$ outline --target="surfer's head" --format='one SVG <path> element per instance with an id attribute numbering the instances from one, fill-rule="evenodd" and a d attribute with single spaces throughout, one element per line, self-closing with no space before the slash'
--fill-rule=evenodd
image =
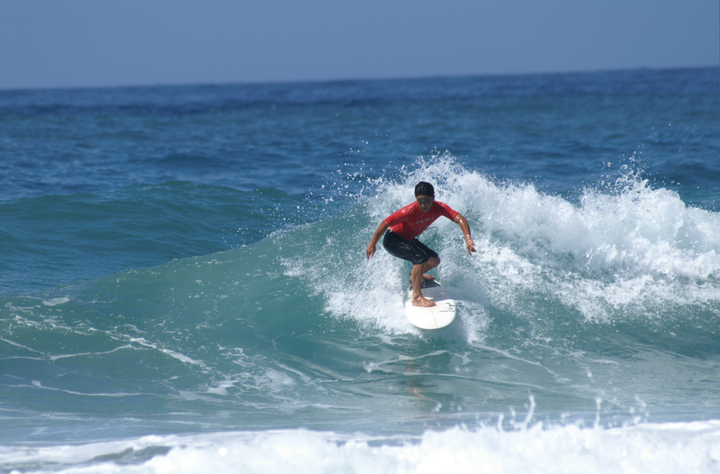
<path id="1" fill-rule="evenodd" d="M 415 197 L 422 196 L 428 196 L 434 198 L 435 195 L 433 186 L 429 183 L 425 182 L 419 182 L 415 188 Z"/>
<path id="2" fill-rule="evenodd" d="M 415 196 L 421 212 L 425 213 L 429 212 L 432 207 L 434 200 L 434 190 L 433 186 L 429 183 L 425 182 L 421 182 L 416 185 L 415 190 Z"/>

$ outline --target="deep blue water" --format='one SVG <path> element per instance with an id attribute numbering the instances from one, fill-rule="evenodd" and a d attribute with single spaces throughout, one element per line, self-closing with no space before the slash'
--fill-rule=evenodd
<path id="1" fill-rule="evenodd" d="M 423 472 L 432 458 L 455 459 L 459 471 L 476 462 L 492 464 L 496 471 L 618 472 L 648 465 L 644 453 L 651 452 L 659 473 L 681 466 L 714 473 L 720 462 L 713 440 L 720 431 L 720 121 L 717 68 L 310 83 L 0 91 L 0 471 L 134 472 L 231 471 Z M 402 307 L 409 267 L 381 250 L 368 262 L 364 250 L 380 220 L 411 200 L 416 181 L 434 182 L 438 198 L 467 216 L 479 252 L 469 258 L 454 223 L 438 221 L 432 245 L 443 258 L 436 276 L 457 295 L 458 319 L 448 328 L 432 332 L 417 330 L 405 320 Z"/>

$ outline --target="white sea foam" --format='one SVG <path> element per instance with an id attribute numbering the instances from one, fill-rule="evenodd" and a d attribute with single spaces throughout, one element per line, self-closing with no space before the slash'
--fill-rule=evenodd
<path id="1" fill-rule="evenodd" d="M 720 289 L 714 283 L 720 276 L 720 214 L 686 206 L 677 193 L 663 188 L 652 188 L 647 181 L 627 169 L 617 177 L 613 186 L 602 190 L 587 188 L 576 204 L 559 196 L 543 194 L 529 183 L 498 183 L 477 172 L 468 172 L 447 157 L 441 157 L 423 164 L 400 183 L 381 183 L 377 198 L 370 200 L 372 217 L 387 215 L 402 202 L 411 199 L 414 183 L 422 179 L 436 183 L 437 199 L 445 202 L 466 216 L 473 230 L 478 249 L 477 257 L 468 258 L 452 223 L 438 220 L 443 272 L 447 275 L 463 273 L 465 281 L 473 281 L 485 290 L 492 304 L 511 307 L 518 312 L 517 302 L 530 293 L 558 299 L 565 305 L 581 312 L 587 319 L 602 320 L 618 309 L 634 314 L 653 313 L 669 305 L 695 305 L 715 307 L 720 301 Z"/>
<path id="2" fill-rule="evenodd" d="M 714 312 L 720 311 L 720 288 L 714 283 L 720 276 L 720 214 L 686 206 L 676 192 L 653 186 L 628 169 L 617 175 L 614 185 L 599 190 L 588 187 L 576 201 L 542 193 L 529 183 L 497 182 L 478 172 L 466 170 L 451 157 L 441 156 L 422 161 L 399 181 L 376 180 L 373 195 L 364 199 L 364 228 L 358 229 L 359 215 L 345 217 L 342 227 L 353 231 L 328 233 L 322 253 L 312 250 L 285 261 L 288 276 L 307 278 L 315 292 L 325 298 L 327 310 L 337 318 L 345 318 L 395 334 L 422 334 L 403 318 L 403 296 L 406 291 L 409 265 L 388 255 L 379 243 L 376 255 L 367 262 L 363 251 L 380 221 L 413 199 L 414 185 L 422 179 L 436 184 L 436 198 L 464 214 L 471 226 L 478 253 L 469 257 L 457 226 L 446 219 L 436 220 L 437 236 L 430 245 L 440 253 L 442 263 L 435 272 L 462 302 L 454 335 L 469 342 L 481 340 L 490 321 L 487 310 L 488 304 L 521 315 L 536 315 L 538 303 L 555 302 L 589 321 L 601 322 L 616 319 L 675 314 L 673 308 L 695 306 Z"/>
<path id="3" fill-rule="evenodd" d="M 706 422 L 648 424 L 608 429 L 583 427 L 575 425 L 543 427 L 539 424 L 515 431 L 503 431 L 493 427 L 468 428 L 457 427 L 441 431 L 427 431 L 417 437 L 402 436 L 381 438 L 362 434 L 348 435 L 299 429 L 274 431 L 221 433 L 187 436 L 149 436 L 132 440 L 68 446 L 30 447 L 0 447 L 0 467 L 24 472 L 99 473 L 237 473 L 300 473 L 337 472 L 382 474 L 387 473 L 487 472 L 512 474 L 538 472 L 551 473 L 638 473 L 642 472 L 671 473 L 683 472 L 704 473 L 717 472 L 720 464 L 720 419 Z M 127 462 L 134 455 L 136 460 Z"/>
<path id="4" fill-rule="evenodd" d="M 52 298 L 47 300 L 43 300 L 43 305 L 48 306 L 55 306 L 60 305 L 66 303 L 70 301 L 70 299 L 66 297 L 59 297 L 55 298 Z"/>

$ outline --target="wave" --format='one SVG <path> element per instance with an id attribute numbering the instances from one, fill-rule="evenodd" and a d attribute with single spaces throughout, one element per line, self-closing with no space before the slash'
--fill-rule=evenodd
<path id="1" fill-rule="evenodd" d="M 649 330 L 662 334 L 679 331 L 701 343 L 716 340 L 701 327 L 714 323 L 720 309 L 720 214 L 685 205 L 676 192 L 650 187 L 647 180 L 628 170 L 617 177 L 609 189 L 586 188 L 574 203 L 558 195 L 541 193 L 530 183 L 500 182 L 478 172 L 468 170 L 447 155 L 421 160 L 415 169 L 403 169 L 401 179 L 371 181 L 353 209 L 331 218 L 306 224 L 291 218 L 296 199 L 265 193 L 250 195 L 284 220 L 282 230 L 245 247 L 202 257 L 183 258 L 152 269 L 128 271 L 97 280 L 48 292 L 45 299 L 67 297 L 81 305 L 94 301 L 113 301 L 103 312 L 143 321 L 151 314 L 167 318 L 201 318 L 201 324 L 240 318 L 246 324 L 268 325 L 269 332 L 286 330 L 310 317 L 318 324 L 343 321 L 371 333 L 429 335 L 412 327 L 403 316 L 402 301 L 408 282 L 409 265 L 381 250 L 368 262 L 363 251 L 380 220 L 411 200 L 415 183 L 421 179 L 435 183 L 438 198 L 468 217 L 479 252 L 468 257 L 458 227 L 445 219 L 438 220 L 432 245 L 443 259 L 436 275 L 459 299 L 458 323 L 438 335 L 471 343 L 484 341 L 488 334 L 497 340 L 508 317 L 530 326 L 537 339 L 550 338 L 564 340 L 580 332 L 594 338 L 598 326 L 622 325 L 631 335 Z M 152 205 L 176 206 L 186 192 L 182 184 L 169 183 Z M 253 215 L 250 207 L 245 213 L 259 222 L 248 227 L 257 232 L 268 226 L 268 215 Z M 224 199 L 229 196 L 207 187 L 208 200 Z M 103 201 L 84 204 L 103 213 Z M 130 232 L 139 224 L 132 222 L 120 227 Z M 163 192 L 168 185 L 175 191 L 168 198 Z M 122 205 L 131 206 L 135 199 L 132 195 Z"/>
<path id="2" fill-rule="evenodd" d="M 439 431 L 427 431 L 418 437 L 398 436 L 344 435 L 339 433 L 302 430 L 280 430 L 260 432 L 229 432 L 188 436 L 153 435 L 135 439 L 68 446 L 18 448 L 10 447 L 0 448 L 0 467 L 31 472 L 85 473 L 90 472 L 131 473 L 192 472 L 210 471 L 217 472 L 279 473 L 292 472 L 419 473 L 445 471 L 474 472 L 481 465 L 485 471 L 501 473 L 545 472 L 552 473 L 581 472 L 715 472 L 720 458 L 716 440 L 720 432 L 720 422 L 713 420 L 708 422 L 648 424 L 605 430 L 574 425 L 544 427 L 540 424 L 512 431 L 505 431 L 490 427 L 469 428 L 460 427 Z M 52 470 L 35 469 L 39 466 L 53 466 Z"/>
<path id="3" fill-rule="evenodd" d="M 689 312 L 710 322 L 720 308 L 720 288 L 716 285 L 720 270 L 720 214 L 685 205 L 676 191 L 650 188 L 648 181 L 626 168 L 609 189 L 586 188 L 575 204 L 560 196 L 541 193 L 530 183 L 496 182 L 481 173 L 466 170 L 449 157 L 429 160 L 396 182 L 375 181 L 375 195 L 367 198 L 363 205 L 341 218 L 295 231 L 291 239 L 304 243 L 284 257 L 289 275 L 306 278 L 328 300 L 327 309 L 338 317 L 378 322 L 378 315 L 386 315 L 381 325 L 389 329 L 406 330 L 404 323 L 388 313 L 399 313 L 407 266 L 379 250 L 378 256 L 366 264 L 363 251 L 379 221 L 412 199 L 414 184 L 422 179 L 436 184 L 439 199 L 465 215 L 473 229 L 479 253 L 468 258 L 456 226 L 448 221 L 438 220 L 435 245 L 443 260 L 437 276 L 459 292 L 458 298 L 475 306 L 468 311 L 473 314 L 471 333 L 482 332 L 489 322 L 481 309 L 489 305 L 516 314 L 538 315 L 558 307 L 593 323 L 639 320 L 676 320 Z"/>
<path id="4" fill-rule="evenodd" d="M 200 185 L 177 181 L 170 181 L 159 185 L 147 184 L 127 186 L 121 189 L 26 198 L 0 204 L 0 214 L 5 225 L 0 232 L 0 248 L 4 250 L 3 273 L 0 277 L 0 288 L 8 292 L 30 293 L 41 288 L 48 288 L 110 274 L 121 270 L 159 265 L 174 259 L 207 254 L 254 243 L 268 236 L 279 226 L 288 227 L 306 222 L 315 215 L 315 207 L 302 199 L 273 188 L 261 188 L 250 191 L 242 191 L 219 186 Z"/>

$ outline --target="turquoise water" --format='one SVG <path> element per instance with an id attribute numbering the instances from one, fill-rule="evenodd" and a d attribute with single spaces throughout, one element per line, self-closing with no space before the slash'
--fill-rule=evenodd
<path id="1" fill-rule="evenodd" d="M 678 472 L 716 472 L 719 463 L 720 405 L 718 367 L 720 296 L 720 177 L 717 69 L 692 69 L 377 81 L 0 92 L 0 440 L 0 471 L 48 472 L 423 472 L 447 467 L 465 472 L 484 465 L 491 472 Z M 450 327 L 432 332 L 416 329 L 404 319 L 403 302 L 410 266 L 381 250 L 368 262 L 364 250 L 380 220 L 411 200 L 416 181 L 432 181 L 438 197 L 468 218 L 479 253 L 468 257 L 457 225 L 441 220 L 427 237 L 443 259 L 436 275 L 458 299 L 458 317 Z"/>

